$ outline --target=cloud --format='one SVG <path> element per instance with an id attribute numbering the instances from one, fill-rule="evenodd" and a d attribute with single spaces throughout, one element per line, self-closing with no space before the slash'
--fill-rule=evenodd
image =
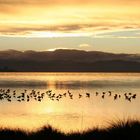
<path id="1" fill-rule="evenodd" d="M 78 24 L 64 24 L 58 25 L 60 24 L 54 25 L 49 25 L 41 24 L 43 25 L 37 24 L 22 24 L 18 25 L 14 24 L 7 25 L 1 24 L 0 29 L 0 35 L 6 35 L 4 36 L 13 35 L 21 35 L 25 36 L 27 35 L 29 36 L 33 34 L 41 34 L 45 36 L 45 32 L 47 36 L 49 32 L 52 36 L 53 38 L 53 33 L 66 34 L 64 35 L 69 34 L 73 35 L 76 34 L 83 34 L 91 36 L 91 35 L 99 38 L 104 37 L 126 37 L 124 36 L 131 37 L 139 37 L 138 33 L 134 30 L 140 28 L 140 26 L 139 24 L 135 25 L 137 24 L 132 25 L 122 24 L 117 25 L 113 23 L 102 23 L 98 22 L 100 23 L 81 24 L 77 23 Z M 118 30 L 123 30 L 119 32 Z"/>
<path id="2" fill-rule="evenodd" d="M 91 45 L 87 44 L 80 44 L 79 46 L 80 48 L 91 47 Z"/>
<path id="3" fill-rule="evenodd" d="M 93 45 L 85 43 L 81 44 L 76 48 L 79 50 L 86 50 L 88 51 L 91 50 L 89 51 L 93 50 Z"/>
<path id="4" fill-rule="evenodd" d="M 56 36 L 52 34 L 62 34 L 67 36 L 71 36 L 85 35 L 89 35 L 89 36 L 98 34 L 98 38 L 100 36 L 99 33 L 103 33 L 113 31 L 133 29 L 137 29 L 140 28 L 140 14 L 139 5 L 140 1 L 136 0 L 130 1 L 132 0 L 118 0 L 116 3 L 116 0 L 58 0 L 0 0 L 0 35 L 9 36 L 37 36 L 37 34 L 41 36 L 45 35 Z M 134 7 L 131 5 L 137 3 Z M 125 6 L 129 4 L 129 8 Z"/>
<path id="5" fill-rule="evenodd" d="M 59 6 L 61 7 L 70 6 L 75 6 L 79 7 L 80 5 L 85 6 L 82 8 L 85 8 L 86 5 L 92 6 L 93 10 L 94 8 L 94 7 L 98 5 L 101 10 L 103 9 L 101 7 L 107 6 L 107 8 L 109 8 L 108 6 L 114 6 L 114 8 L 122 6 L 127 7 L 127 6 L 132 7 L 138 7 L 139 9 L 140 1 L 138 0 L 106 0 L 0 0 L 0 13 L 6 13 L 10 14 L 10 11 L 21 11 L 23 12 L 27 10 L 24 10 L 28 7 L 34 8 L 35 7 L 39 7 L 43 8 L 43 7 L 47 8 Z M 18 12 L 17 13 L 18 15 Z"/>
<path id="6" fill-rule="evenodd" d="M 14 25 L 10 26 L 4 26 L 4 25 L 0 27 L 0 31 L 1 35 L 26 35 L 31 34 L 33 32 L 68 32 L 77 31 L 82 29 L 89 26 L 87 25 L 83 25 L 73 24 L 71 25 L 51 25 L 53 26 L 49 25 L 21 25 L 16 27 L 16 25 L 12 26 Z"/>
<path id="7" fill-rule="evenodd" d="M 128 30 L 114 31 L 104 33 L 100 33 L 96 35 L 96 38 L 125 38 L 123 39 L 132 38 L 140 38 L 140 29 L 126 29 Z"/>
<path id="8" fill-rule="evenodd" d="M 81 50 L 88 50 L 86 51 L 90 50 L 94 50 L 92 49 L 92 45 L 88 44 L 84 43 L 86 44 L 80 44 L 79 46 L 67 48 L 65 47 L 59 47 L 55 48 L 47 49 L 47 51 L 53 51 L 61 49 L 66 50 L 76 50 L 74 49 Z"/>
<path id="9" fill-rule="evenodd" d="M 132 4 L 137 3 L 137 5 L 140 1 L 136 0 L 133 1 L 129 0 L 118 0 L 116 4 L 116 0 L 69 0 L 71 1 L 65 0 L 0 0 L 0 35 L 9 36 L 37 36 L 37 34 L 44 35 L 48 36 L 49 32 L 53 37 L 53 34 L 59 34 L 77 36 L 80 34 L 83 35 L 90 35 L 88 36 L 94 35 L 100 37 L 102 36 L 107 37 L 107 35 L 101 33 L 117 31 L 121 30 L 136 29 L 140 28 L 140 10 L 137 10 L 137 6 L 132 6 L 126 8 L 125 5 L 122 7 L 115 5 L 120 4 L 125 3 L 126 5 L 132 3 Z M 110 5 L 110 4 L 114 5 L 111 7 L 102 6 L 105 4 Z M 82 3 L 84 6 L 80 7 Z M 33 8 L 38 7 L 40 8 Z"/>
<path id="10" fill-rule="evenodd" d="M 45 5 L 43 4 L 53 4 L 58 3 L 56 4 L 61 3 L 61 4 L 63 3 L 68 4 L 72 3 L 73 4 L 77 3 L 77 4 L 81 3 L 85 3 L 83 4 L 88 3 L 108 3 L 108 4 L 110 3 L 118 3 L 131 4 L 139 3 L 139 0 L 132 0 L 134 1 L 130 0 L 117 0 L 118 1 L 116 2 L 116 0 L 71 0 L 72 1 L 64 0 L 0 0 L 0 4 L 3 5 L 11 5 L 20 4 L 18 5 L 25 4 L 31 4 L 31 5 L 35 4 L 36 5 L 41 4 Z"/>
<path id="11" fill-rule="evenodd" d="M 6 9 L 6 7 L 10 8 L 11 7 L 13 9 L 19 7 L 17 6 L 22 7 L 27 6 L 38 7 L 42 6 L 43 7 L 60 6 L 65 5 L 79 5 L 79 4 L 81 5 L 86 4 L 86 5 L 90 3 L 90 4 L 93 3 L 91 4 L 100 3 L 96 0 L 0 0 L 0 7 L 5 7 Z"/>
<path id="12" fill-rule="evenodd" d="M 47 49 L 46 51 L 50 51 L 61 50 L 61 49 L 64 50 L 72 50 L 76 48 L 70 48 L 62 47 L 58 47 L 56 48 Z"/>

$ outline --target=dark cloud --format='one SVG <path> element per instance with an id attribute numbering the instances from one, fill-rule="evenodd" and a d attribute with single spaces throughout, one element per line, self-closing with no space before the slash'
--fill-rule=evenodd
<path id="1" fill-rule="evenodd" d="M 135 29 L 140 28 L 140 26 L 139 24 L 129 25 L 126 24 L 118 25 L 111 23 L 109 24 L 108 22 L 107 24 L 103 23 L 95 23 L 91 24 L 73 24 L 57 25 L 51 25 L 53 26 L 47 25 L 25 25 L 15 26 L 17 25 L 12 26 L 8 26 L 4 25 L 0 27 L 0 33 L 3 35 L 24 35 L 29 34 L 33 32 L 60 32 L 64 33 L 81 32 L 91 32 L 89 33 L 96 31 L 104 31 L 116 29 Z"/>
<path id="2" fill-rule="evenodd" d="M 88 28 L 100 26 L 101 25 L 87 24 L 73 24 L 71 25 L 56 25 L 52 26 L 48 25 L 50 26 L 44 25 L 28 25 L 28 27 L 25 26 L 27 25 L 23 25 L 20 27 L 6 27 L 2 26 L 0 29 L 0 32 L 3 33 L 20 33 L 24 32 L 26 33 L 34 31 L 53 31 L 51 32 L 55 31 L 53 32 L 58 31 L 65 32 L 69 31 L 68 32 L 81 30 L 85 28 Z"/>
<path id="3" fill-rule="evenodd" d="M 111 24 L 109 28 L 108 25 L 106 25 L 95 23 L 97 24 L 79 24 L 63 25 L 56 25 L 52 26 L 38 25 L 34 26 L 36 25 L 28 25 L 28 27 L 25 25 L 20 26 L 22 27 L 16 27 L 16 24 L 15 27 L 7 27 L 1 26 L 0 31 L 3 34 L 20 34 L 25 33 L 23 34 L 29 33 L 35 31 L 39 32 L 40 31 L 45 31 L 60 32 L 70 32 L 77 31 L 88 30 L 92 29 L 97 30 L 109 30 L 112 25 Z"/>

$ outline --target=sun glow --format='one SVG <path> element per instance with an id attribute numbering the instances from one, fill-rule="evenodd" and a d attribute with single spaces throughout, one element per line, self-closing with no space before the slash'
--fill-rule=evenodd
<path id="1" fill-rule="evenodd" d="M 0 31 L 1 35 L 10 36 L 14 36 L 39 37 L 63 37 L 80 36 L 84 36 L 88 35 L 97 31 L 112 30 L 120 28 L 127 28 L 124 26 L 130 27 L 133 29 L 138 27 L 140 23 L 140 15 L 139 13 L 140 11 L 136 5 L 134 9 L 131 5 L 126 5 L 126 6 L 120 3 L 120 5 L 114 5 L 112 2 L 112 5 L 107 5 L 104 2 L 100 3 L 96 2 L 95 4 L 91 3 L 92 4 L 76 5 L 50 5 L 52 6 L 44 5 L 46 6 L 39 5 L 27 6 L 26 9 L 21 6 L 20 8 L 20 12 L 12 13 L 11 14 L 4 12 L 0 12 Z"/>
<path id="2" fill-rule="evenodd" d="M 61 35 L 61 33 L 49 32 L 33 32 L 27 36 L 32 37 L 42 37 L 40 38 L 45 37 L 51 37 L 49 38 L 53 37 L 57 37 Z"/>
<path id="3" fill-rule="evenodd" d="M 0 50 L 10 49 L 11 48 L 19 50 L 24 50 L 28 49 L 35 50 L 41 51 L 42 50 L 57 48 L 70 48 L 89 50 L 93 50 L 113 52 L 129 52 L 133 51 L 135 53 L 139 52 L 140 44 L 139 40 L 140 16 L 140 7 L 139 9 L 140 1 L 138 0 L 99 0 L 51 0 L 20 0 L 20 4 L 17 0 L 0 0 Z M 81 47 L 80 44 L 94 44 L 94 48 L 90 47 L 92 46 L 85 45 Z M 133 33 L 126 30 L 138 30 L 134 33 Z M 6 38 L 9 41 L 5 41 Z M 135 46 L 135 49 L 132 47 Z M 119 32 L 123 32 L 123 34 Z"/>
<path id="4" fill-rule="evenodd" d="M 46 37 L 46 38 L 61 37 L 79 37 L 92 35 L 92 33 L 88 33 L 84 32 L 83 33 L 79 32 L 80 33 L 76 32 L 78 33 L 72 32 L 66 32 L 68 33 L 62 32 L 50 32 L 52 31 L 44 32 L 39 31 L 37 32 L 33 32 L 23 35 L 25 34 L 21 35 L 18 35 L 18 36 L 30 38 L 31 37 L 32 38 L 33 37 L 42 38 Z"/>

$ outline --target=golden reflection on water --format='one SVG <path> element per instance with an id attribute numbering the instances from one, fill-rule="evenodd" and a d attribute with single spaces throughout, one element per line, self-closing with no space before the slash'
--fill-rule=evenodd
<path id="1" fill-rule="evenodd" d="M 88 73 L 81 74 L 77 73 L 72 74 L 60 73 L 49 73 L 51 74 L 43 73 L 14 73 L 10 74 L 0 74 L 1 81 L 11 80 L 12 81 L 11 85 L 9 84 L 11 91 L 16 89 L 18 95 L 26 89 L 30 93 L 32 89 L 42 92 L 50 89 L 56 94 L 60 94 L 70 91 L 73 95 L 73 99 L 71 99 L 67 96 L 68 97 L 64 97 L 59 101 L 53 101 L 46 97 L 40 102 L 37 102 L 33 100 L 29 102 L 20 102 L 14 101 L 10 103 L 6 101 L 0 101 L 0 126 L 6 127 L 19 128 L 31 130 L 36 130 L 36 129 L 48 124 L 65 132 L 83 130 L 97 126 L 101 127 L 105 127 L 109 124 L 108 122 L 115 119 L 123 119 L 129 117 L 136 118 L 140 118 L 140 112 L 139 108 L 140 104 L 140 99 L 139 95 L 140 89 L 140 74 L 108 74 L 100 73 L 102 74 L 94 73 L 96 74 Z M 123 97 L 115 101 L 114 102 L 113 97 L 106 96 L 103 100 L 101 96 L 95 96 L 95 92 L 97 91 L 101 94 L 103 91 L 108 92 L 109 89 L 115 94 L 119 94 Z M 126 101 L 122 95 L 126 92 L 131 92 L 137 94 L 137 98 L 131 102 Z M 42 81 L 47 84 L 42 87 L 38 87 L 36 83 L 34 85 L 30 85 L 26 84 L 30 81 Z M 86 98 L 85 93 L 88 92 L 91 94 L 90 98 Z M 18 86 L 12 87 L 12 83 L 16 82 Z M 82 94 L 82 98 L 79 99 L 79 94 Z M 6 85 L 2 84 L 4 86 L 3 88 L 7 89 Z"/>

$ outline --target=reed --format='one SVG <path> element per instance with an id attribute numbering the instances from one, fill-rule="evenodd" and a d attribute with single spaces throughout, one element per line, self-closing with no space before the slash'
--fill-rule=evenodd
<path id="1" fill-rule="evenodd" d="M 114 122 L 110 123 L 110 126 L 106 128 L 98 129 L 100 128 L 94 128 L 87 131 L 79 132 L 75 132 L 66 134 L 50 126 L 45 127 L 45 126 L 41 128 L 35 132 L 27 132 L 23 130 L 17 129 L 8 129 L 1 128 L 0 131 L 0 139 L 3 140 L 59 140 L 57 139 L 64 140 L 140 140 L 140 121 L 138 120 L 126 120 L 120 121 L 121 120 Z"/>

